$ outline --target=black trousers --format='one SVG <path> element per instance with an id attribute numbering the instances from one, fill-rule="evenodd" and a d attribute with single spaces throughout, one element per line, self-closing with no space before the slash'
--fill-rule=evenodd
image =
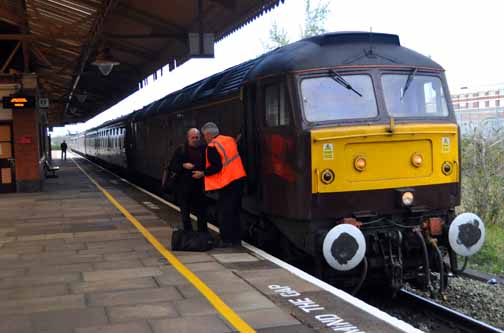
<path id="1" fill-rule="evenodd" d="M 61 158 L 62 160 L 66 160 L 66 150 L 62 150 L 61 153 Z"/>
<path id="2" fill-rule="evenodd" d="M 181 210 L 181 214 L 183 229 L 187 231 L 193 231 L 192 222 L 190 216 L 190 212 L 193 211 L 197 217 L 198 226 L 197 229 L 200 232 L 204 232 L 208 231 L 207 226 L 207 205 L 206 198 L 202 189 L 196 189 L 192 190 L 188 190 L 177 193 L 177 200 L 179 204 Z"/>
<path id="3" fill-rule="evenodd" d="M 221 238 L 223 242 L 232 243 L 240 243 L 241 239 L 241 223 L 240 219 L 241 203 L 243 187 L 243 179 L 239 179 L 232 182 L 225 187 L 219 190 L 219 196 L 217 204 L 218 212 L 218 219 Z"/>

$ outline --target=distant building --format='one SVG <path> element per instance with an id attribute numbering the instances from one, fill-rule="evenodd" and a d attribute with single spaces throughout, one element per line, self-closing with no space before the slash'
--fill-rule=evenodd
<path id="1" fill-rule="evenodd" d="M 504 84 L 499 85 L 474 87 L 464 87 L 455 92 L 451 97 L 458 123 L 461 129 L 462 134 L 466 134 L 472 132 L 476 128 L 484 128 L 493 129 L 504 128 Z"/>
<path id="2" fill-rule="evenodd" d="M 464 87 L 455 92 L 451 97 L 457 120 L 463 135 L 472 132 L 476 128 L 486 128 L 491 129 L 504 128 L 504 84 L 499 85 L 474 87 Z"/>

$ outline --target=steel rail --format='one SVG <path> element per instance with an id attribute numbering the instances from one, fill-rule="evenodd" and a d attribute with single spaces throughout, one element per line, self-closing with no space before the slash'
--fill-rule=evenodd
<path id="1" fill-rule="evenodd" d="M 398 294 L 398 297 L 401 297 L 409 302 L 423 307 L 427 307 L 441 317 L 446 318 L 454 322 L 455 326 L 474 332 L 481 333 L 504 333 L 504 331 L 469 316 L 428 299 L 411 292 L 404 289 L 401 289 Z"/>

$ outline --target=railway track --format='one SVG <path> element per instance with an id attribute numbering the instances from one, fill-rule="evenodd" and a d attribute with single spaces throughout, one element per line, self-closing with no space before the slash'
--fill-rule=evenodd
<path id="1" fill-rule="evenodd" d="M 407 290 L 401 289 L 394 299 L 385 299 L 377 295 L 361 297 L 366 301 L 382 310 L 407 322 L 424 331 L 431 333 L 504 333 L 504 331 L 445 306 Z"/>

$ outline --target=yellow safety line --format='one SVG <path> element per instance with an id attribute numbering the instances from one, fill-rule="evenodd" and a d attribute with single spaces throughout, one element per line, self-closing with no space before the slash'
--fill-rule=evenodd
<path id="1" fill-rule="evenodd" d="M 87 173 L 79 165 L 72 157 L 72 160 L 76 165 L 90 180 L 107 198 L 142 234 L 167 260 L 177 271 L 181 274 L 195 287 L 203 294 L 214 307 L 234 328 L 243 333 L 256 333 L 256 331 L 250 326 L 235 312 L 227 305 L 223 301 L 220 297 L 216 294 L 202 281 L 183 264 L 154 237 L 137 219 L 114 198 L 110 193 L 101 186 Z"/>

